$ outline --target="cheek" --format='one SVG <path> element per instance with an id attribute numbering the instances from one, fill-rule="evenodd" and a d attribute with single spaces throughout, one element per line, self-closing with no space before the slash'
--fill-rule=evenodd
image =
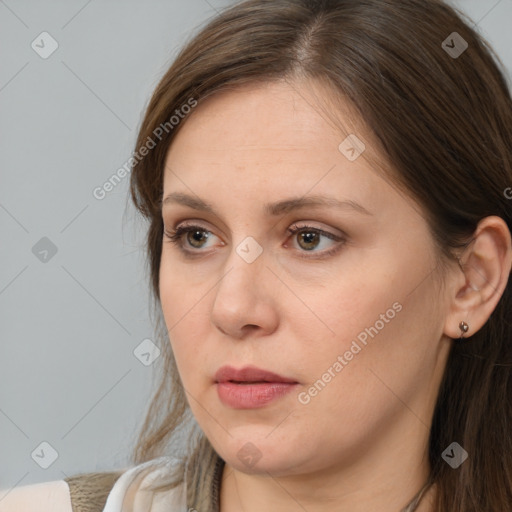
<path id="1" fill-rule="evenodd" d="M 421 262 L 403 261 L 401 265 L 395 262 L 394 267 L 383 271 L 382 265 L 376 270 L 369 269 L 340 280 L 342 284 L 334 289 L 325 288 L 319 293 L 306 295 L 306 290 L 298 293 L 308 297 L 308 307 L 317 314 L 317 319 L 309 313 L 294 316 L 302 319 L 294 325 L 294 338 L 301 341 L 303 363 L 307 380 L 313 387 L 307 389 L 306 401 L 323 393 L 325 400 L 332 401 L 342 400 L 345 404 L 363 411 L 369 402 L 379 408 L 377 397 L 384 395 L 391 396 L 391 391 L 386 390 L 385 383 L 398 392 L 409 394 L 417 384 L 417 376 L 423 373 L 425 378 L 429 374 L 427 368 L 433 364 L 434 358 L 427 350 L 435 334 L 432 329 L 436 316 L 431 283 L 427 280 L 422 283 Z"/>
<path id="2" fill-rule="evenodd" d="M 159 275 L 160 300 L 167 327 L 172 333 L 180 326 L 184 324 L 190 324 L 190 313 L 192 315 L 204 305 L 206 297 L 203 297 L 210 286 L 207 276 L 198 271 L 198 267 L 188 264 L 184 265 L 176 254 L 177 249 L 168 247 L 163 249 Z"/>
<path id="3" fill-rule="evenodd" d="M 364 273 L 345 275 L 335 278 L 341 284 L 334 286 L 330 284 L 312 294 L 310 289 L 297 290 L 297 295 L 305 298 L 307 309 L 296 301 L 294 311 L 290 304 L 285 318 L 295 318 L 290 324 L 298 340 L 304 340 L 303 347 L 306 351 L 307 360 L 321 362 L 325 366 L 326 361 L 334 361 L 338 355 L 342 355 L 351 349 L 353 342 L 357 341 L 362 349 L 378 330 L 378 337 L 387 330 L 391 323 L 399 321 L 401 305 L 396 303 L 398 294 L 390 290 L 388 277 L 365 271 Z M 384 315 L 384 320 L 380 320 L 380 315 Z M 357 351 L 355 346 L 353 353 Z"/>
<path id="4" fill-rule="evenodd" d="M 160 299 L 165 325 L 180 375 L 186 387 L 191 375 L 199 373 L 199 367 L 198 354 L 203 353 L 205 349 L 201 345 L 207 337 L 205 320 L 210 318 L 204 310 L 207 304 L 204 287 L 199 282 L 191 283 L 186 274 L 177 270 L 177 266 L 163 261 L 160 268 L 159 282 L 160 286 Z"/>

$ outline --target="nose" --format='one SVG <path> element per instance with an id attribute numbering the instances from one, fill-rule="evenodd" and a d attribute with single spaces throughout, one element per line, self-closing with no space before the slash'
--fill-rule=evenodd
<path id="1" fill-rule="evenodd" d="M 220 279 L 215 289 L 215 297 L 211 312 L 211 320 L 214 326 L 225 335 L 237 339 L 242 339 L 248 336 L 262 336 L 270 334 L 277 328 L 278 322 L 277 300 L 276 288 L 278 280 L 273 273 L 267 268 L 264 253 L 260 254 L 254 261 L 247 260 L 238 253 L 235 246 L 225 265 L 226 271 Z"/>

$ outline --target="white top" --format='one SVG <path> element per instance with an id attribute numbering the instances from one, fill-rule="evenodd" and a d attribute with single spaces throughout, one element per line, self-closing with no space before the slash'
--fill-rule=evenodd
<path id="1" fill-rule="evenodd" d="M 103 512 L 187 512 L 185 484 L 165 492 L 153 494 L 139 487 L 144 486 L 155 478 L 161 472 L 165 472 L 177 459 L 165 456 L 126 469 L 122 475 L 117 479 L 108 496 Z M 52 481 L 22 486 L 11 489 L 0 489 L 0 512 L 73 512 L 71 502 L 69 486 L 65 480 Z M 144 477 L 134 481 L 133 475 L 136 470 L 155 463 L 157 461 L 163 462 L 165 466 L 153 470 Z"/>

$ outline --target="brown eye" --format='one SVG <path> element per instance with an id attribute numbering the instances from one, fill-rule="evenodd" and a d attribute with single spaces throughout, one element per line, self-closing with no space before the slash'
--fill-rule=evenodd
<path id="1" fill-rule="evenodd" d="M 314 258 L 321 259 L 337 253 L 341 248 L 346 240 L 344 238 L 314 227 L 306 225 L 300 226 L 295 224 L 288 229 L 288 231 L 297 241 L 299 256 L 300 257 L 312 259 Z M 334 242 L 338 242 L 334 246 L 326 250 L 314 250 L 322 245 L 322 238 L 326 238 Z M 313 256 L 305 255 L 306 252 L 310 252 Z"/>
<path id="2" fill-rule="evenodd" d="M 190 253 L 195 252 L 194 249 L 201 249 L 205 246 L 205 242 L 210 238 L 211 232 L 200 226 L 192 225 L 182 225 L 170 232 L 164 232 L 165 237 L 172 243 L 178 246 L 181 251 L 185 253 Z M 186 247 L 193 248 L 193 250 L 187 249 Z M 182 240 L 186 238 L 186 243 Z"/>
<path id="3" fill-rule="evenodd" d="M 338 235 L 307 225 L 301 226 L 294 225 L 287 230 L 292 237 L 296 235 L 295 240 L 297 240 L 296 251 L 299 257 L 314 259 L 321 259 L 333 255 L 338 252 L 344 244 L 346 240 Z M 212 232 L 198 225 L 182 225 L 169 232 L 164 231 L 164 234 L 168 241 L 177 246 L 180 251 L 188 257 L 201 256 L 207 255 L 207 252 L 203 250 L 207 245 L 208 239 L 215 236 Z M 316 250 L 317 248 L 322 246 L 324 238 L 336 243 L 330 249 Z M 311 253 L 313 256 L 306 256 L 305 253 Z"/>
<path id="4" fill-rule="evenodd" d="M 202 248 L 201 242 L 203 242 L 207 240 L 209 236 L 208 232 L 206 230 L 193 228 L 195 229 L 190 230 L 186 232 L 186 236 L 187 242 L 189 242 L 192 247 L 198 248 Z"/>
<path id="5" fill-rule="evenodd" d="M 298 233 L 298 237 L 299 245 L 306 250 L 310 250 L 316 248 L 319 242 L 320 238 L 319 233 L 311 231 L 304 231 Z"/>

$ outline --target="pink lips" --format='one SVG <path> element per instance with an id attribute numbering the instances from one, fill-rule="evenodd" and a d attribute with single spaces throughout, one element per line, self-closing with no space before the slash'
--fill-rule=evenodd
<path id="1" fill-rule="evenodd" d="M 261 407 L 276 399 L 285 395 L 291 391 L 299 382 L 253 366 L 247 366 L 238 370 L 229 366 L 223 366 L 215 373 L 215 378 L 219 399 L 226 405 L 236 409 L 248 409 Z"/>

